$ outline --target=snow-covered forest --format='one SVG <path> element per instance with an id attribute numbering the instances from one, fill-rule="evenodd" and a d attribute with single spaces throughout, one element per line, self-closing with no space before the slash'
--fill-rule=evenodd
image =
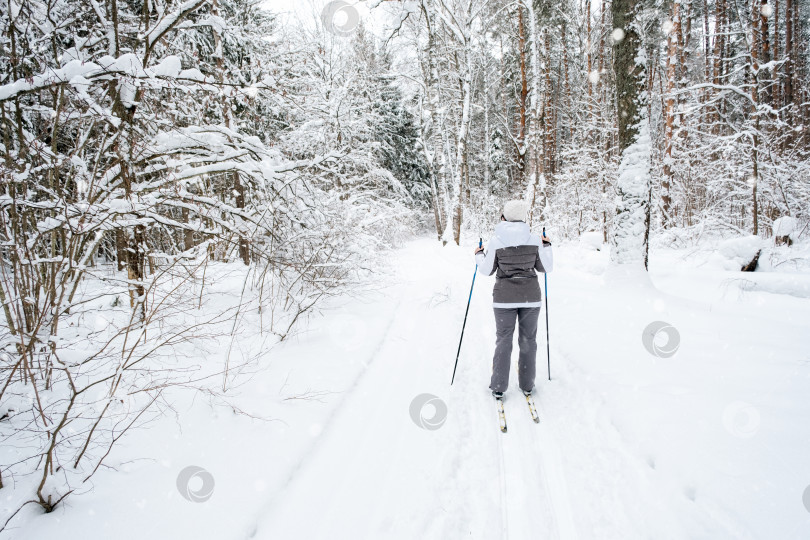
<path id="1" fill-rule="evenodd" d="M 252 478 L 249 489 L 232 488 L 229 504 L 210 515 L 235 522 L 234 529 L 200 520 L 201 534 L 266 537 L 280 525 L 255 525 L 272 500 L 275 516 L 301 461 L 331 422 L 351 423 L 335 412 L 372 357 L 401 361 L 386 339 L 392 327 L 403 336 L 421 319 L 436 328 L 432 349 L 420 345 L 430 377 L 447 384 L 473 263 L 468 251 L 494 229 L 506 199 L 528 201 L 530 227 L 547 227 L 569 276 L 570 298 L 603 279 L 609 290 L 639 286 L 630 297 L 660 313 L 657 294 L 688 295 L 691 302 L 724 302 L 729 289 L 746 301 L 718 315 L 735 340 L 757 334 L 746 313 L 782 314 L 769 322 L 769 344 L 736 344 L 748 360 L 784 345 L 783 358 L 797 362 L 768 391 L 787 396 L 790 455 L 808 451 L 807 303 L 810 277 L 810 3 L 800 0 L 385 0 L 290 2 L 251 0 L 1 0 L 0 5 L 0 304 L 0 538 L 43 538 L 59 529 L 66 538 L 130 538 L 143 528 L 118 535 L 105 524 L 82 537 L 83 522 L 121 517 L 93 513 L 104 501 L 141 509 L 131 523 L 155 521 L 123 487 L 139 474 L 173 505 L 187 502 L 174 487 L 176 472 L 203 459 L 163 448 L 184 429 L 208 426 L 187 446 L 255 448 L 232 472 L 218 471 L 218 490 L 227 476 Z M 673 538 L 801 538 L 809 525 L 779 512 L 779 533 L 768 537 L 764 517 L 728 514 L 718 501 L 730 488 L 697 511 L 680 506 L 653 512 Z M 401 514 L 356 537 L 506 537 L 506 524 L 497 532 L 477 503 L 464 510 L 479 516 L 468 529 L 450 518 L 409 521 Z M 578 510 L 602 516 L 593 505 L 554 510 L 557 537 L 606 538 L 662 537 L 654 526 L 633 528 L 633 511 L 614 523 L 579 521 Z M 482 469 L 481 476 L 454 477 L 461 489 L 499 491 L 498 470 Z M 481 336 L 492 334 L 487 281 L 475 290 Z M 453 414 L 478 415 L 480 424 L 493 424 L 489 408 L 445 397 Z M 466 460 L 447 457 L 448 440 L 412 449 L 426 460 L 433 454 L 449 469 Z M 559 345 L 576 342 L 574 314 L 591 311 L 584 297 L 560 308 L 571 312 Z M 561 371 L 569 392 L 588 367 L 570 350 L 572 366 Z M 544 406 L 563 414 L 567 394 L 551 386 Z M 626 474 L 622 459 L 611 454 L 598 464 L 606 474 Z M 286 443 L 288 450 L 252 472 L 248 463 Z M 153 534 L 157 538 L 192 538 L 176 523 Z M 565 495 L 564 478 L 544 474 L 550 495 Z M 582 453 L 559 443 L 554 467 Z M 374 379 L 388 387 L 420 377 L 393 369 L 402 379 Z M 581 394 L 581 410 L 596 418 L 600 409 Z M 484 357 L 477 369 L 487 371 L 491 342 L 480 341 Z M 168 482 L 141 461 L 166 464 Z M 465 421 L 440 433 L 476 433 Z M 445 316 L 441 323 L 421 313 L 423 303 Z M 500 471 L 502 497 L 511 500 L 504 478 L 520 479 Z M 511 528 L 514 538 L 533 537 L 528 528 Z M 705 265 L 716 274 L 679 275 Z M 738 513 L 756 506 L 740 494 Z M 638 447 L 667 446 L 655 436 Z M 408 282 L 423 287 L 415 297 L 406 292 Z M 768 440 L 750 457 L 758 465 Z M 233 515 L 253 499 L 245 519 Z M 677 379 L 673 396 L 692 383 Z M 378 511 L 397 505 L 386 496 Z M 806 463 L 799 480 L 810 486 Z M 486 389 L 482 378 L 465 388 Z M 607 296 L 594 309 L 610 310 Z M 235 417 L 226 428 L 214 419 Z"/>

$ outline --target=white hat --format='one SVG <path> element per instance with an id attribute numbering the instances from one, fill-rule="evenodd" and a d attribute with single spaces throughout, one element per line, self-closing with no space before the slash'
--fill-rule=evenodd
<path id="1" fill-rule="evenodd" d="M 510 200 L 504 205 L 503 216 L 506 220 L 512 222 L 525 221 L 529 210 L 530 205 L 526 202 L 521 200 Z"/>

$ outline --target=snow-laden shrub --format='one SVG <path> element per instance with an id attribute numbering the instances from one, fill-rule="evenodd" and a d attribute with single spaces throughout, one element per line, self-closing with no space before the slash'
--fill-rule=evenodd
<path id="1" fill-rule="evenodd" d="M 225 392 L 234 366 L 226 362 L 203 367 L 189 361 L 201 347 L 236 330 L 221 323 L 247 309 L 262 313 L 262 329 L 279 341 L 324 298 L 360 281 L 373 259 L 411 231 L 419 178 L 417 162 L 399 171 L 411 184 L 381 165 L 406 153 L 381 151 L 363 111 L 372 111 L 371 99 L 357 99 L 364 87 L 351 72 L 337 73 L 351 64 L 331 65 L 335 72 L 309 68 L 331 54 L 322 47 L 266 38 L 281 32 L 270 15 L 248 0 L 192 1 L 155 0 L 145 12 L 136 4 L 118 3 L 117 21 L 105 20 L 105 10 L 85 1 L 34 1 L 0 6 L 2 31 L 22 44 L 14 66 L 3 56 L 0 95 L 6 137 L 0 147 L 0 330 L 0 484 L 11 476 L 28 500 L 51 512 L 68 494 L 84 491 L 114 444 L 131 429 L 147 420 L 165 389 L 179 385 L 207 392 Z M 212 281 L 243 284 L 222 305 L 212 301 Z M 392 93 L 390 108 L 407 122 Z M 62 26 L 38 24 L 46 13 Z M 206 382 L 219 375 L 223 381 L 219 388 Z M 28 47 L 36 43 L 50 43 L 47 48 Z"/>

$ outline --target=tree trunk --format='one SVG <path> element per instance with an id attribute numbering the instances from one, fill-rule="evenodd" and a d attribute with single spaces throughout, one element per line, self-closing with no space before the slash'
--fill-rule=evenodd
<path id="1" fill-rule="evenodd" d="M 770 17 L 766 16 L 763 8 L 768 5 L 767 0 L 760 0 L 761 4 L 759 10 L 759 14 L 760 18 L 759 22 L 760 40 L 761 45 L 760 52 L 761 63 L 767 64 L 771 61 L 770 34 L 770 29 L 769 25 Z M 769 83 L 771 78 L 769 69 L 764 69 L 760 79 L 764 84 L 760 99 L 764 103 L 772 103 L 771 85 Z"/>
<path id="2" fill-rule="evenodd" d="M 692 0 L 685 0 L 686 3 L 685 10 L 681 8 L 678 19 L 679 51 L 678 77 L 676 81 L 677 86 L 681 86 L 683 81 L 687 79 L 690 56 L 690 46 L 692 26 L 692 11 L 693 7 Z M 679 118 L 679 136 L 685 140 L 688 135 L 688 131 L 684 116 L 684 105 L 685 95 L 679 94 L 677 101 Z"/>
<path id="3" fill-rule="evenodd" d="M 803 109 L 799 105 L 802 101 L 804 89 L 799 78 L 802 58 L 800 50 L 802 43 L 802 26 L 799 18 L 801 14 L 801 4 L 795 0 L 793 1 L 793 38 L 792 49 L 790 52 L 790 57 L 791 75 L 793 79 L 792 85 L 793 91 L 793 102 L 799 107 Z M 801 110 L 797 110 L 797 120 L 801 118 L 798 114 Z M 804 130 L 805 135 L 808 130 Z"/>
<path id="4" fill-rule="evenodd" d="M 726 38 L 727 0 L 716 0 L 715 17 L 714 67 L 713 74 L 713 83 L 720 86 L 723 75 L 724 60 Z M 715 110 L 711 117 L 713 123 L 718 121 L 722 106 L 722 102 L 714 104 Z M 712 129 L 715 133 L 719 131 L 719 126 L 715 125 Z M 716 91 L 712 90 L 710 93 L 710 97 L 714 95 Z"/>
<path id="5" fill-rule="evenodd" d="M 194 247 L 193 238 L 193 231 L 187 228 L 183 232 L 184 251 L 189 251 Z M 183 223 L 188 224 L 189 222 L 189 210 L 184 207 L 181 212 L 182 218 Z"/>
<path id="6" fill-rule="evenodd" d="M 591 42 L 592 38 L 591 13 L 591 0 L 586 0 L 585 5 L 586 29 L 586 57 L 587 65 L 586 84 L 587 88 L 588 114 L 589 121 L 592 117 L 592 106 L 593 108 L 592 95 L 593 85 L 591 79 L 592 69 L 592 51 L 593 47 Z"/>
<path id="7" fill-rule="evenodd" d="M 145 289 L 142 282 L 144 273 L 145 261 L 145 255 L 143 247 L 145 246 L 145 227 L 139 224 L 134 227 L 133 233 L 130 242 L 127 261 L 128 278 L 130 282 L 130 297 L 131 307 L 139 310 L 139 315 L 142 322 L 145 318 L 146 301 L 145 294 Z"/>
<path id="8" fill-rule="evenodd" d="M 526 2 L 526 7 L 529 17 L 528 23 L 530 47 L 531 88 L 529 103 L 529 125 L 527 161 L 529 185 L 524 198 L 531 204 L 527 222 L 531 225 L 534 215 L 534 210 L 537 199 L 537 191 L 542 189 L 541 201 L 545 207 L 545 178 L 541 169 L 540 148 L 540 105 L 541 101 L 540 88 L 541 77 L 539 53 L 540 49 L 538 25 L 537 17 L 532 2 Z"/>
<path id="9" fill-rule="evenodd" d="M 783 100 L 785 105 L 793 104 L 793 86 L 794 76 L 793 49 L 794 29 L 793 25 L 795 5 L 795 0 L 786 0 L 786 11 L 785 16 L 786 22 L 784 60 L 785 72 L 785 80 Z"/>
<path id="10" fill-rule="evenodd" d="M 749 68 L 751 77 L 751 98 L 753 105 L 752 113 L 755 118 L 755 127 L 753 135 L 753 141 L 751 159 L 752 157 L 752 176 L 751 180 L 752 192 L 753 234 L 758 235 L 758 212 L 757 189 L 759 172 L 758 159 L 758 151 L 760 120 L 758 112 L 759 95 L 758 90 L 758 78 L 759 65 L 758 61 L 760 42 L 760 28 L 759 24 L 760 18 L 759 14 L 760 0 L 752 0 L 752 40 L 750 48 L 750 64 Z"/>
<path id="11" fill-rule="evenodd" d="M 663 222 L 664 227 L 668 228 L 673 223 L 670 217 L 671 211 L 671 187 L 673 182 L 672 153 L 673 148 L 675 108 L 675 98 L 674 94 L 676 85 L 677 67 L 679 56 L 679 45 L 677 37 L 680 33 L 680 2 L 677 0 L 672 3 L 672 28 L 668 35 L 667 67 L 666 76 L 667 83 L 666 88 L 666 100 L 664 110 L 665 129 L 664 134 L 664 146 L 663 175 L 661 187 Z"/>
<path id="12" fill-rule="evenodd" d="M 617 190 L 618 197 L 612 237 L 611 262 L 616 265 L 635 264 L 647 266 L 650 217 L 650 199 L 649 158 L 650 144 L 649 129 L 644 100 L 645 90 L 645 66 L 636 62 L 640 52 L 640 38 L 636 30 L 634 18 L 639 6 L 639 0 L 612 0 L 613 27 L 624 30 L 624 38 L 614 44 L 614 70 L 616 78 L 616 100 L 618 112 L 618 128 L 619 148 L 622 158 L 618 173 Z"/>
<path id="13" fill-rule="evenodd" d="M 438 165 L 439 155 L 443 155 L 443 148 L 438 116 L 440 89 L 435 58 L 433 52 L 436 46 L 435 41 L 435 31 L 433 14 L 426 9 L 422 2 L 422 8 L 427 26 L 428 38 L 426 53 L 428 63 L 426 91 L 428 96 L 430 125 L 433 150 L 432 154 L 428 155 L 427 148 L 425 140 L 425 152 L 431 171 L 431 189 L 434 201 L 434 217 L 436 225 L 437 238 L 441 241 L 446 224 L 447 217 L 446 208 L 447 203 L 445 191 L 439 189 L 438 181 L 439 169 Z"/>
<path id="14" fill-rule="evenodd" d="M 523 7 L 522 2 L 517 5 L 518 15 L 518 34 L 519 66 L 521 81 L 521 86 L 519 100 L 519 117 L 517 159 L 518 169 L 520 181 L 517 192 L 521 193 L 527 188 L 526 170 L 527 147 L 526 142 L 527 112 L 528 81 L 527 77 L 526 52 L 525 23 L 523 13 Z"/>
<path id="15" fill-rule="evenodd" d="M 553 130 L 552 115 L 553 107 L 551 102 L 553 93 L 551 78 L 551 60 L 550 41 L 547 27 L 544 31 L 545 65 L 545 82 L 543 112 L 544 125 L 543 166 L 543 171 L 544 175 L 550 175 L 553 171 L 552 155 L 553 149 Z"/>
<path id="16" fill-rule="evenodd" d="M 115 243 L 117 259 L 117 267 L 120 272 L 126 269 L 128 264 L 127 259 L 127 240 L 126 233 L 123 229 L 117 228 L 115 230 Z"/>
<path id="17" fill-rule="evenodd" d="M 217 69 L 217 76 L 220 83 L 223 83 L 225 78 L 224 69 L 224 56 L 220 31 L 218 25 L 213 25 L 214 44 L 215 48 L 214 55 L 216 59 Z M 245 207 L 245 189 L 238 172 L 234 171 L 231 175 L 231 179 L 235 196 L 235 206 L 242 211 Z M 238 240 L 238 249 L 240 257 L 245 265 L 250 265 L 250 242 L 246 231 L 242 231 Z M 224 123 L 227 128 L 231 127 L 232 121 L 231 108 L 226 94 L 223 90 L 221 103 Z M 219 17 L 219 9 L 218 0 L 213 0 L 212 5 L 212 13 L 215 17 Z"/>
<path id="18" fill-rule="evenodd" d="M 561 110 L 570 111 L 573 101 L 569 75 L 569 66 L 567 42 L 566 38 L 567 34 L 567 26 L 564 21 L 561 25 L 561 38 L 563 50 L 563 56 L 562 60 L 563 66 L 565 96 L 565 101 Z M 569 123 L 570 140 L 573 140 L 574 134 L 574 122 L 570 119 L 570 115 L 567 115 L 566 119 Z"/>
<path id="19" fill-rule="evenodd" d="M 492 194 L 491 183 L 491 149 L 490 126 L 490 105 L 489 82 L 489 70 L 484 68 L 483 72 L 484 128 L 484 152 L 483 175 L 484 185 L 487 195 Z"/>
<path id="20" fill-rule="evenodd" d="M 454 195 L 453 234 L 453 239 L 457 245 L 460 245 L 460 233 L 463 215 L 461 196 L 461 192 L 464 180 L 467 174 L 467 142 L 469 130 L 471 99 L 471 66 L 467 65 L 464 68 L 464 79 L 462 85 L 462 117 L 459 129 L 457 147 L 457 177 L 455 183 L 454 191 L 458 190 Z M 469 62 L 468 56 L 465 60 Z"/>
<path id="21" fill-rule="evenodd" d="M 779 0 L 774 0 L 773 11 L 774 24 L 773 45 L 773 58 L 779 61 L 780 57 L 779 13 Z M 777 68 L 774 72 L 773 78 L 774 80 L 772 100 L 773 100 L 773 107 L 778 111 L 781 107 L 781 69 Z"/>
<path id="22" fill-rule="evenodd" d="M 703 0 L 703 21 L 704 41 L 703 45 L 704 61 L 704 74 L 705 82 L 709 83 L 711 80 L 710 38 L 709 31 L 709 13 L 708 2 L 707 0 Z M 701 100 L 704 104 L 707 101 L 708 89 L 701 90 Z M 701 124 L 705 119 L 705 114 L 702 109 L 701 114 Z"/>
<path id="23" fill-rule="evenodd" d="M 232 178 L 235 195 L 235 207 L 242 210 L 245 208 L 245 189 L 238 172 L 232 172 Z M 239 236 L 239 254 L 242 261 L 246 266 L 250 266 L 250 242 L 246 233 Z"/>
<path id="24" fill-rule="evenodd" d="M 504 66 L 505 60 L 505 51 L 503 41 L 503 35 L 501 35 L 499 42 L 500 46 L 499 67 L 500 87 L 504 90 L 506 87 L 506 71 Z M 504 125 L 506 130 L 511 130 L 509 119 L 509 109 L 506 97 L 507 93 L 506 91 L 500 91 L 501 101 L 501 107 L 504 120 Z M 506 182 L 506 192 L 511 193 L 513 188 L 514 180 L 512 177 L 512 168 L 508 166 L 506 168 L 507 177 Z"/>
<path id="25" fill-rule="evenodd" d="M 471 44 L 465 41 L 459 44 L 461 52 L 461 60 L 458 53 L 454 54 L 459 79 L 461 104 L 461 118 L 459 122 L 456 140 L 456 158 L 455 177 L 453 182 L 452 209 L 452 230 L 453 240 L 458 246 L 460 242 L 460 234 L 463 216 L 463 197 L 464 183 L 468 173 L 468 154 L 467 149 L 472 101 L 472 57 Z M 465 23 L 464 29 L 468 31 L 472 23 L 472 2 L 467 7 L 467 12 L 463 14 Z M 448 241 L 450 231 L 446 229 L 443 237 L 444 241 Z M 458 34 L 467 35 L 459 30 Z"/>

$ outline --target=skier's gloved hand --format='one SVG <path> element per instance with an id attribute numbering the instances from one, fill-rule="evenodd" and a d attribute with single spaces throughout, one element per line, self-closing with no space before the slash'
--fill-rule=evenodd
<path id="1" fill-rule="evenodd" d="M 544 231 L 543 235 L 541 237 L 544 245 L 551 245 L 551 241 L 549 236 Z"/>
<path id="2" fill-rule="evenodd" d="M 474 254 L 483 253 L 484 251 L 484 249 L 485 248 L 476 246 L 474 250 Z"/>

